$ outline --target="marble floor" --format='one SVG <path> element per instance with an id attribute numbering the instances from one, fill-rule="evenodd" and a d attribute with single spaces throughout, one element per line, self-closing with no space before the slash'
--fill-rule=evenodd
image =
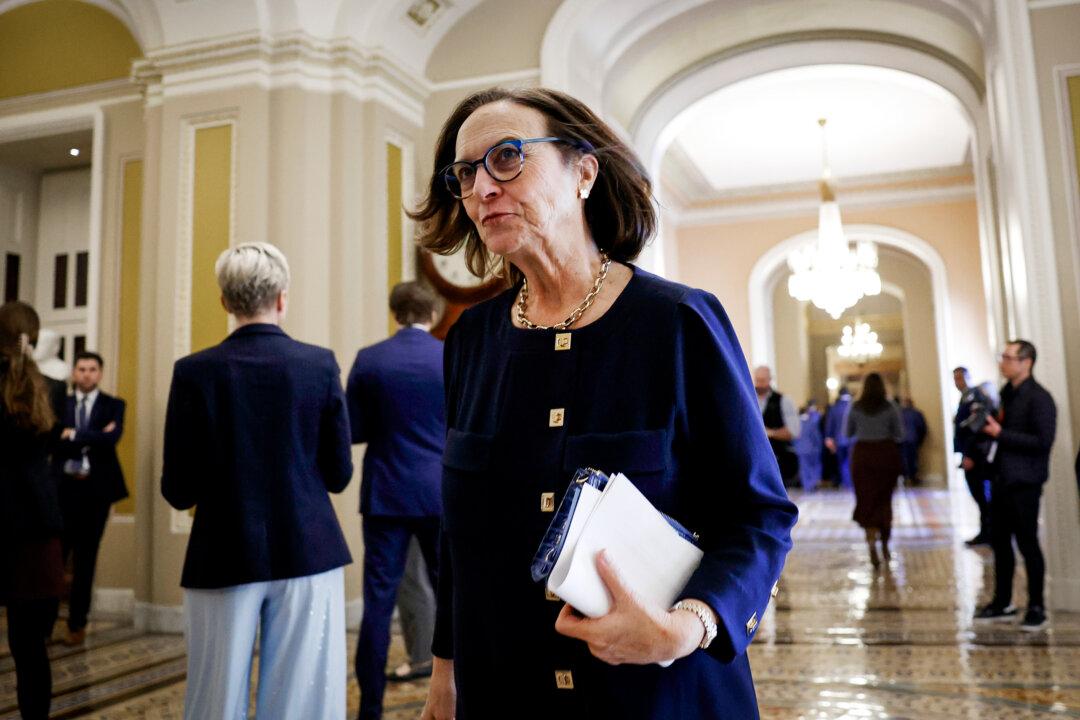
<path id="1" fill-rule="evenodd" d="M 854 500 L 846 493 L 828 490 L 794 497 L 802 513 L 778 596 L 750 652 L 764 720 L 1027 720 L 1080 717 L 1080 614 L 1055 613 L 1047 630 L 1031 635 L 1011 625 L 973 626 L 970 618 L 990 579 L 990 550 L 965 548 L 963 541 L 972 528 L 956 525 L 966 499 L 940 490 L 899 490 L 895 498 L 894 554 L 889 568 L 875 571 L 870 567 L 859 529 L 849 520 Z M 184 651 L 182 637 L 140 634 L 118 620 L 96 620 L 86 647 L 77 651 L 54 644 L 54 718 L 94 718 L 98 720 L 162 720 L 180 718 L 184 685 Z M 422 706 L 427 683 L 420 681 L 389 686 L 386 719 L 415 720 Z M 0 720 L 17 719 L 11 658 L 0 645 Z M 349 715 L 355 715 L 359 700 L 355 681 L 349 683 Z M 395 637 L 390 663 L 397 664 L 404 654 L 399 637 Z M 1017 578 L 1017 599 L 1023 601 L 1022 576 Z M 350 654 L 357 638 L 350 634 Z"/>

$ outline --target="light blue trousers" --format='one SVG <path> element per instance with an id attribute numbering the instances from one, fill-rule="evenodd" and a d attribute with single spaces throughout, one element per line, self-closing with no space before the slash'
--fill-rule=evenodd
<path id="1" fill-rule="evenodd" d="M 184 719 L 189 720 L 247 720 L 252 659 L 257 631 L 259 636 L 259 662 L 255 717 L 259 720 L 344 720 L 346 711 L 346 655 L 343 568 L 337 568 L 328 572 L 285 580 L 253 583 L 212 590 L 186 589 L 184 595 L 188 667 Z"/>

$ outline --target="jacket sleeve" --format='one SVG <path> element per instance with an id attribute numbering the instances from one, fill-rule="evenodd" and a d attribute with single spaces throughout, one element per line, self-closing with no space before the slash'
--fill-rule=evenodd
<path id="1" fill-rule="evenodd" d="M 443 529 L 440 535 L 440 550 L 438 574 L 438 585 L 435 590 L 436 612 L 432 645 L 432 654 L 437 658 L 452 659 L 454 655 L 453 620 L 453 577 L 451 551 L 443 521 Z M 446 412 L 446 428 L 453 427 L 456 423 L 456 417 L 454 399 L 456 395 L 457 380 L 454 370 L 454 362 L 457 346 L 458 324 L 450 328 L 445 341 L 443 357 L 444 393 Z"/>
<path id="2" fill-rule="evenodd" d="M 1003 428 L 997 439 L 1001 447 L 1018 453 L 1034 455 L 1044 455 L 1050 452 L 1056 433 L 1056 406 L 1050 394 L 1045 391 L 1031 394 L 1030 423 L 1024 430 Z"/>
<path id="3" fill-rule="evenodd" d="M 90 429 L 82 430 L 77 430 L 73 442 L 77 446 L 89 446 L 94 448 L 116 446 L 123 433 L 126 404 L 124 400 L 117 398 L 112 398 L 110 402 L 113 410 L 105 420 L 104 426 L 107 427 L 111 423 L 115 424 L 114 429 L 107 431 L 103 429 L 99 430 Z"/>
<path id="4" fill-rule="evenodd" d="M 361 357 L 358 352 L 349 374 L 346 391 L 347 406 L 351 432 L 351 441 L 355 444 L 368 442 L 368 434 L 364 419 L 369 413 L 367 409 L 369 404 L 366 400 L 366 390 L 364 384 L 362 372 Z"/>
<path id="5" fill-rule="evenodd" d="M 715 611 L 719 619 L 717 638 L 707 651 L 723 662 L 729 661 L 746 650 L 769 603 L 791 544 L 790 532 L 798 513 L 787 497 L 776 461 L 762 424 L 746 361 L 727 316 L 715 297 L 695 290 L 680 304 L 676 348 L 677 398 L 677 433 L 684 441 L 676 441 L 680 472 L 680 504 L 699 531 L 704 558 L 679 597 L 703 600 Z"/>
<path id="6" fill-rule="evenodd" d="M 161 490 L 164 497 L 174 508 L 181 510 L 189 509 L 199 503 L 204 473 L 199 461 L 207 452 L 210 440 L 207 436 L 208 420 L 204 399 L 197 385 L 187 378 L 179 361 L 174 367 L 166 414 Z"/>
<path id="7" fill-rule="evenodd" d="M 350 435 L 350 424 L 345 395 L 342 389 L 340 379 L 340 370 L 335 360 L 331 359 L 326 400 L 322 413 L 319 432 L 318 464 L 326 487 L 330 492 L 338 493 L 344 490 L 352 479 L 353 469 Z"/>

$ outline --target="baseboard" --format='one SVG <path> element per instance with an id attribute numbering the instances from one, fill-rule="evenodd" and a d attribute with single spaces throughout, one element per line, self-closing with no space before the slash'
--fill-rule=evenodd
<path id="1" fill-rule="evenodd" d="M 134 590 L 129 588 L 94 588 L 93 593 L 91 618 L 98 616 L 107 616 L 112 619 L 124 619 L 129 621 L 133 620 L 135 611 L 135 597 Z"/>
<path id="2" fill-rule="evenodd" d="M 362 599 L 358 598 L 351 601 L 347 601 L 345 605 L 346 629 L 350 631 L 358 630 L 359 628 L 363 611 L 363 603 Z"/>
<path id="3" fill-rule="evenodd" d="M 134 626 L 143 632 L 171 634 L 184 634 L 184 614 L 182 605 L 173 606 L 157 605 L 144 602 L 136 602 L 134 608 Z"/>

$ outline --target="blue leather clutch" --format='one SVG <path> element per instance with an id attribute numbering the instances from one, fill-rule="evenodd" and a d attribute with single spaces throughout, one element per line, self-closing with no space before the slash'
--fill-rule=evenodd
<path id="1" fill-rule="evenodd" d="M 601 471 L 591 468 L 579 468 L 575 473 L 562 499 L 531 563 L 531 576 L 535 582 L 544 582 L 553 570 L 564 548 L 569 529 L 581 495 L 583 486 L 590 485 L 602 493 L 608 482 L 608 476 Z M 665 519 L 678 533 L 684 539 L 697 546 L 699 539 L 698 535 L 689 531 L 674 519 L 664 514 Z"/>

